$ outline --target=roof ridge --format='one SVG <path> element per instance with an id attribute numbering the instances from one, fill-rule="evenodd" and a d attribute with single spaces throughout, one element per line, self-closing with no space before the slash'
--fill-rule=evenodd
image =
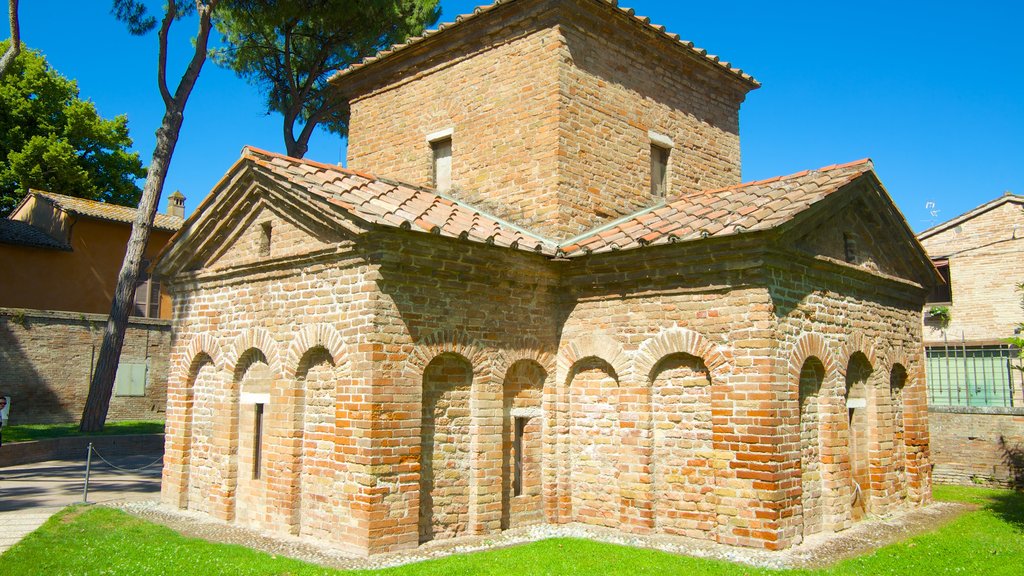
<path id="1" fill-rule="evenodd" d="M 494 0 L 491 4 L 476 6 L 471 13 L 457 15 L 452 22 L 441 22 L 434 30 L 426 30 L 418 36 L 408 38 L 404 43 L 392 45 L 390 48 L 380 51 L 338 71 L 329 78 L 329 82 L 384 59 L 388 58 L 412 45 L 418 44 L 444 31 L 480 17 L 514 1 L 515 0 Z M 716 55 L 708 54 L 707 50 L 695 46 L 692 41 L 682 40 L 678 34 L 669 32 L 664 25 L 652 24 L 649 17 L 637 16 L 633 9 L 620 7 L 617 0 L 593 0 L 599 4 L 609 6 L 614 10 L 629 17 L 633 21 L 687 49 L 707 62 L 721 68 L 750 85 L 755 89 L 762 85 L 751 75 L 727 61 L 723 61 Z"/>
<path id="2" fill-rule="evenodd" d="M 920 240 L 924 239 L 940 232 L 955 224 L 959 223 L 990 210 L 1007 202 L 1024 202 L 1024 195 L 1021 195 L 1005 192 L 1003 194 L 991 200 L 974 207 L 969 210 L 931 227 L 917 234 L 916 237 Z"/>
<path id="3" fill-rule="evenodd" d="M 340 173 L 359 176 L 368 180 L 378 182 L 394 187 L 402 187 L 413 190 L 424 192 L 435 196 L 431 206 L 439 200 L 444 200 L 491 220 L 498 225 L 519 233 L 524 236 L 546 244 L 553 248 L 558 246 L 557 242 L 517 224 L 512 223 L 489 212 L 481 209 L 469 203 L 450 196 L 440 191 L 395 180 L 376 176 L 336 165 L 328 164 L 304 158 L 296 158 L 281 154 L 268 151 L 253 146 L 245 145 L 242 151 L 242 157 L 247 158 L 259 164 L 267 161 L 258 156 L 283 159 L 295 164 L 305 164 L 319 167 Z M 291 176 L 285 175 L 289 180 L 296 182 Z"/>
<path id="4" fill-rule="evenodd" d="M 806 169 L 802 171 L 786 175 L 776 176 L 764 179 L 754 181 L 750 181 L 714 189 L 701 190 L 680 194 L 667 204 L 670 204 L 680 199 L 688 198 L 700 195 L 708 195 L 728 191 L 737 190 L 757 185 L 762 185 L 778 181 L 782 181 L 805 176 L 817 172 L 827 172 L 839 169 L 847 168 L 859 165 L 873 165 L 872 160 L 866 157 L 861 159 L 841 164 L 835 164 L 815 169 Z"/>

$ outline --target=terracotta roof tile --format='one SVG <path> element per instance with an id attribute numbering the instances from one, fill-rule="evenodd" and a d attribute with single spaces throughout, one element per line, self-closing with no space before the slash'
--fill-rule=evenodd
<path id="1" fill-rule="evenodd" d="M 665 243 L 675 236 L 682 240 L 698 239 L 704 237 L 720 237 L 745 232 L 766 230 L 788 221 L 808 207 L 821 200 L 872 169 L 871 161 L 865 159 L 850 163 L 708 191 L 691 193 L 672 200 L 664 206 L 618 222 L 610 226 L 606 225 L 571 240 L 562 249 L 567 256 L 579 256 L 591 251 L 598 253 L 621 249 L 630 249 L 649 244 Z"/>
<path id="2" fill-rule="evenodd" d="M 520 250 L 534 252 L 539 245 L 543 254 L 554 255 L 556 247 L 554 242 L 488 215 L 470 206 L 446 197 L 436 192 L 396 182 L 376 178 L 367 174 L 309 160 L 292 158 L 246 146 L 243 150 L 243 157 L 311 194 L 345 210 L 358 219 L 374 224 L 398 228 L 408 224 L 412 230 L 457 238 L 466 233 L 466 240 L 503 246 L 515 246 Z"/>
<path id="3" fill-rule="evenodd" d="M 113 204 L 36 190 L 31 190 L 32 194 L 49 200 L 64 210 L 68 212 L 105 220 L 130 223 L 134 221 L 137 209 Z M 157 213 L 154 220 L 153 228 L 173 232 L 178 230 L 184 222 L 183 218 Z"/>
<path id="4" fill-rule="evenodd" d="M 1 218 L 0 223 L 0 243 L 37 248 L 43 248 L 70 251 L 71 247 L 53 238 L 42 230 L 26 222 L 5 218 Z"/>

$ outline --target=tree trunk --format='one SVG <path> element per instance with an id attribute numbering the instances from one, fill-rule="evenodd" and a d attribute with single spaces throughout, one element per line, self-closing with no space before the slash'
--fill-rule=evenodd
<path id="1" fill-rule="evenodd" d="M 157 133 L 157 142 L 140 202 L 133 225 L 122 267 L 120 271 L 109 318 L 105 329 L 99 356 L 83 414 L 80 428 L 81 432 L 96 432 L 102 430 L 107 414 L 128 320 L 133 307 L 135 288 L 143 255 L 147 246 L 159 199 L 178 138 L 183 119 L 179 105 L 165 112 L 161 126 Z"/>
<path id="2" fill-rule="evenodd" d="M 167 41 L 170 27 L 177 15 L 177 0 L 166 3 L 165 15 L 159 31 L 159 56 L 158 83 L 165 105 L 165 112 L 162 123 L 157 132 L 157 141 L 116 287 L 110 315 L 105 330 L 97 364 L 90 387 L 80 426 L 81 432 L 96 432 L 102 430 L 105 422 L 130 312 L 134 302 L 134 293 L 142 257 L 148 242 L 158 203 L 183 121 L 185 106 L 206 59 L 209 34 L 212 27 L 211 16 L 218 0 L 210 0 L 205 4 L 197 2 L 199 17 L 199 28 L 194 43 L 194 53 L 173 95 L 169 91 L 166 82 Z"/>
<path id="3" fill-rule="evenodd" d="M 18 15 L 18 0 L 9 0 L 9 19 L 11 34 L 11 44 L 0 59 L 0 79 L 4 76 L 16 57 L 20 52 L 21 43 L 20 38 L 20 31 Z"/>

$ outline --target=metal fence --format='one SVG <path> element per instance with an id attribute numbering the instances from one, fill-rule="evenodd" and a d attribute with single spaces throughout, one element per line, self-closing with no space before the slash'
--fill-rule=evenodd
<path id="1" fill-rule="evenodd" d="M 981 346 L 951 345 L 926 347 L 926 373 L 929 405 L 937 406 L 1012 407 L 1021 403 L 1020 388 L 1021 371 L 1017 368 L 1018 350 L 1008 344 Z"/>

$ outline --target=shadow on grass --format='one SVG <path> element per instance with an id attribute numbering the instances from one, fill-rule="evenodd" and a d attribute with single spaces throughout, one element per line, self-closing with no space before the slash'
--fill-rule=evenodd
<path id="1" fill-rule="evenodd" d="M 1024 491 L 1019 490 L 1011 492 L 1005 492 L 991 496 L 991 503 L 986 507 L 998 515 L 1001 519 L 1019 529 L 1024 530 Z"/>

